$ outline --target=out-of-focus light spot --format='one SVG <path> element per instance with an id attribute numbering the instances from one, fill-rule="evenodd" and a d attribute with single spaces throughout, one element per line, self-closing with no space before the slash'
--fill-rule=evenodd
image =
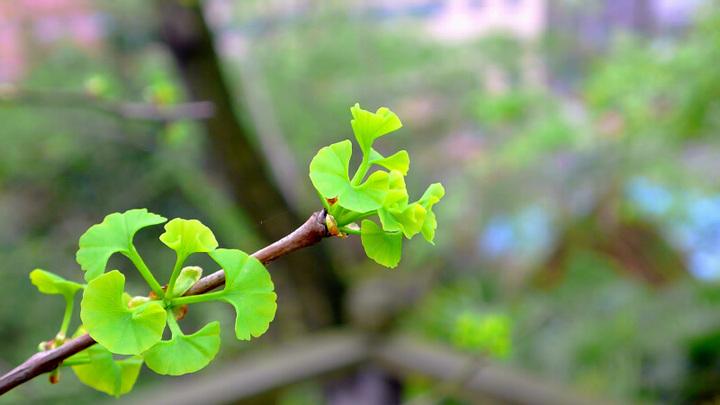
<path id="1" fill-rule="evenodd" d="M 627 191 L 629 198 L 643 210 L 654 215 L 661 215 L 667 213 L 673 205 L 673 196 L 668 190 L 661 186 L 653 183 L 643 178 L 639 178 L 630 181 L 627 187 Z"/>

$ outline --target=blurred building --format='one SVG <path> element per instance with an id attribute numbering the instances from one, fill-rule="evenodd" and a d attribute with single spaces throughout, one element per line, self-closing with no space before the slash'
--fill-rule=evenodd
<path id="1" fill-rule="evenodd" d="M 607 47 L 615 34 L 619 32 L 629 32 L 649 36 L 655 36 L 683 31 L 691 25 L 695 12 L 707 1 L 701 0 L 608 0 L 583 2 L 573 5 L 566 1 L 551 1 L 548 8 L 548 26 L 561 35 L 569 35 L 586 47 L 597 49 Z"/>
<path id="2" fill-rule="evenodd" d="M 36 52 L 44 47 L 55 46 L 61 43 L 71 43 L 82 48 L 92 49 L 100 45 L 103 35 L 101 14 L 95 10 L 90 0 L 1 0 L 0 5 L 0 83 L 18 80 L 32 65 L 32 53 Z"/>

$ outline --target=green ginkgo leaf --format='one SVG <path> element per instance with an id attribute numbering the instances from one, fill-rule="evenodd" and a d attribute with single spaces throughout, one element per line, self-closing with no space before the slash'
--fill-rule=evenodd
<path id="1" fill-rule="evenodd" d="M 375 113 L 362 109 L 357 102 L 351 109 L 352 116 L 351 125 L 358 143 L 363 153 L 370 153 L 370 149 L 375 139 L 394 131 L 402 127 L 402 123 L 395 113 L 384 107 L 379 108 Z"/>
<path id="2" fill-rule="evenodd" d="M 143 356 L 148 367 L 160 375 L 181 375 L 195 372 L 207 366 L 214 358 L 219 350 L 221 341 L 220 336 L 220 327 L 219 322 L 215 321 L 206 325 L 194 334 L 188 335 L 180 333 L 174 333 L 171 339 L 167 341 L 161 341 L 145 352 Z"/>
<path id="3" fill-rule="evenodd" d="M 337 204 L 342 207 L 355 212 L 369 212 L 381 206 L 387 191 L 389 178 L 387 172 L 379 171 L 372 173 L 364 183 L 356 186 L 351 183 L 349 175 L 349 164 L 352 153 L 352 144 L 348 139 L 320 149 L 310 163 L 310 178 L 316 189 L 326 198 L 337 198 Z"/>
<path id="4" fill-rule="evenodd" d="M 361 224 L 361 241 L 367 256 L 382 265 L 391 268 L 396 267 L 400 260 L 402 252 L 402 233 L 398 232 L 386 232 L 374 222 L 370 220 L 363 220 Z"/>
<path id="5" fill-rule="evenodd" d="M 165 232 L 160 236 L 160 240 L 166 245 L 177 252 L 178 257 L 185 258 L 194 253 L 203 252 L 209 252 L 217 249 L 218 243 L 212 231 L 198 220 L 189 220 L 180 218 L 176 218 L 165 224 Z"/>
<path id="6" fill-rule="evenodd" d="M 395 170 L 399 172 L 406 176 L 409 170 L 410 161 L 408 152 L 406 150 L 402 150 L 386 158 L 374 149 L 370 150 L 369 164 L 375 164 L 383 167 L 389 170 Z"/>
<path id="7" fill-rule="evenodd" d="M 389 190 L 382 206 L 377 211 L 383 230 L 390 232 L 402 232 L 408 240 L 421 231 L 425 221 L 426 209 L 419 203 L 408 204 L 408 196 L 403 176 L 401 172 L 394 170 L 390 172 Z"/>
<path id="8" fill-rule="evenodd" d="M 151 301 L 133 308 L 128 308 L 128 298 L 124 296 L 125 277 L 118 270 L 113 270 L 98 277 L 89 282 L 83 294 L 81 305 L 81 319 L 90 336 L 113 353 L 133 355 L 140 354 L 160 341 L 166 322 L 166 313 L 162 305 L 157 301 Z"/>
<path id="9" fill-rule="evenodd" d="M 76 259 L 85 272 L 85 280 L 89 281 L 101 275 L 105 270 L 109 258 L 115 253 L 121 253 L 127 256 L 134 248 L 132 244 L 134 236 L 140 229 L 165 222 L 166 218 L 149 212 L 145 209 L 135 209 L 120 213 L 114 213 L 106 216 L 102 222 L 91 227 L 81 236 Z"/>
<path id="10" fill-rule="evenodd" d="M 40 269 L 35 269 L 30 274 L 30 279 L 33 285 L 35 285 L 41 293 L 62 295 L 66 298 L 72 299 L 77 291 L 83 288 L 83 285 L 75 282 L 69 281 L 53 273 Z"/>
<path id="11" fill-rule="evenodd" d="M 224 288 L 218 298 L 233 305 L 236 311 L 235 333 L 237 338 L 241 340 L 248 340 L 252 337 L 258 337 L 266 332 L 275 315 L 277 307 L 274 287 L 269 273 L 260 261 L 239 250 L 231 249 L 218 249 L 208 254 L 224 269 L 226 279 Z"/>
<path id="12" fill-rule="evenodd" d="M 138 357 L 132 357 L 120 360 L 115 360 L 112 353 L 100 345 L 96 344 L 72 357 L 65 361 L 72 363 L 76 358 L 88 362 L 85 364 L 75 365 L 71 366 L 73 371 L 81 382 L 97 390 L 113 396 L 118 397 L 131 391 L 136 381 L 143 363 L 142 359 Z"/>
<path id="13" fill-rule="evenodd" d="M 181 296 L 195 284 L 202 276 L 203 271 L 201 267 L 195 266 L 187 266 L 181 270 L 173 289 L 173 296 L 177 297 Z"/>
<path id="14" fill-rule="evenodd" d="M 445 194 L 444 187 L 439 183 L 432 183 L 427 189 L 423 195 L 417 202 L 424 207 L 426 211 L 425 219 L 423 223 L 421 231 L 424 238 L 433 245 L 434 243 L 434 237 L 437 224 L 436 216 L 432 210 L 433 206 L 441 200 Z"/>
<path id="15" fill-rule="evenodd" d="M 356 187 L 354 186 L 349 187 L 342 195 L 338 196 L 338 204 L 346 209 L 357 212 L 368 212 L 379 208 L 384 200 L 388 189 L 389 177 L 387 172 L 381 171 L 375 171 L 367 178 L 365 182 Z"/>

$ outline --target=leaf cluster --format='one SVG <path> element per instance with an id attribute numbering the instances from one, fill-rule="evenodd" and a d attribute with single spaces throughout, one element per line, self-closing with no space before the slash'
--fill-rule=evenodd
<path id="1" fill-rule="evenodd" d="M 373 147 L 376 140 L 401 128 L 402 124 L 397 115 L 384 106 L 375 112 L 364 110 L 356 103 L 350 110 L 352 115 L 351 126 L 362 155 L 361 163 L 351 177 L 350 170 L 353 147 L 349 139 L 321 148 L 310 163 L 309 176 L 329 214 L 329 229 L 341 236 L 348 234 L 360 234 L 365 253 L 379 264 L 392 268 L 396 267 L 401 258 L 403 237 L 409 239 L 420 233 L 428 242 L 433 243 L 437 221 L 432 207 L 444 196 L 445 190 L 440 183 L 431 184 L 418 200 L 411 203 L 405 181 L 410 165 L 409 153 L 404 149 L 386 157 Z M 370 219 L 376 217 L 379 223 Z"/>
<path id="2" fill-rule="evenodd" d="M 81 325 L 75 334 L 88 333 L 98 344 L 75 355 L 65 361 L 83 383 L 108 394 L 118 396 L 131 391 L 143 363 L 158 374 L 179 375 L 195 372 L 207 366 L 218 353 L 220 346 L 220 324 L 216 321 L 209 323 L 193 333 L 186 334 L 178 324 L 186 305 L 210 301 L 226 302 L 236 309 L 235 334 L 238 339 L 247 340 L 265 334 L 276 313 L 276 296 L 270 274 L 258 260 L 239 250 L 219 248 L 213 232 L 199 221 L 177 218 L 165 223 L 165 231 L 160 237 L 161 242 L 176 252 L 176 260 L 168 285 L 162 287 L 133 244 L 134 235 L 143 228 L 164 223 L 168 220 L 142 208 L 107 215 L 102 222 L 91 227 L 81 237 L 76 258 L 85 274 L 86 285 L 75 283 L 38 268 L 29 275 L 41 293 L 62 295 L 66 301 L 66 311 L 61 328 L 54 340 L 41 344 L 40 350 L 50 349 L 63 344 L 70 321 L 75 293 L 83 289 L 80 313 Z M 192 254 L 207 254 L 227 274 L 224 290 L 193 296 L 183 296 L 202 276 L 202 268 L 183 265 Z M 121 254 L 132 262 L 153 291 L 147 296 L 132 296 L 125 291 L 125 275 L 117 270 L 107 271 L 108 260 L 115 254 Z M 171 339 L 162 340 L 166 326 L 171 331 Z"/>

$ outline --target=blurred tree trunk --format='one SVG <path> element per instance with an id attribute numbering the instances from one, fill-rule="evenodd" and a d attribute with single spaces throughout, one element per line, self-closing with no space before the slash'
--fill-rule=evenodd
<path id="1" fill-rule="evenodd" d="M 188 91 L 194 99 L 211 101 L 215 106 L 215 115 L 205 122 L 205 128 L 213 154 L 214 162 L 224 174 L 234 196 L 240 206 L 256 225 L 260 238 L 267 242 L 275 241 L 300 225 L 306 218 L 299 218 L 283 196 L 270 174 L 267 161 L 260 150 L 251 142 L 251 126 L 245 120 L 248 115 L 242 112 L 248 108 L 236 109 L 233 94 L 223 73 L 221 57 L 215 48 L 214 36 L 200 5 L 184 6 L 181 2 L 172 0 L 157 0 L 158 9 L 163 38 L 173 54 Z M 308 326 L 317 327 L 340 322 L 343 287 L 333 269 L 328 256 L 321 246 L 297 252 L 281 260 L 272 272 L 282 292 L 282 285 L 294 288 L 297 295 L 297 304 L 302 307 L 302 316 Z"/>

